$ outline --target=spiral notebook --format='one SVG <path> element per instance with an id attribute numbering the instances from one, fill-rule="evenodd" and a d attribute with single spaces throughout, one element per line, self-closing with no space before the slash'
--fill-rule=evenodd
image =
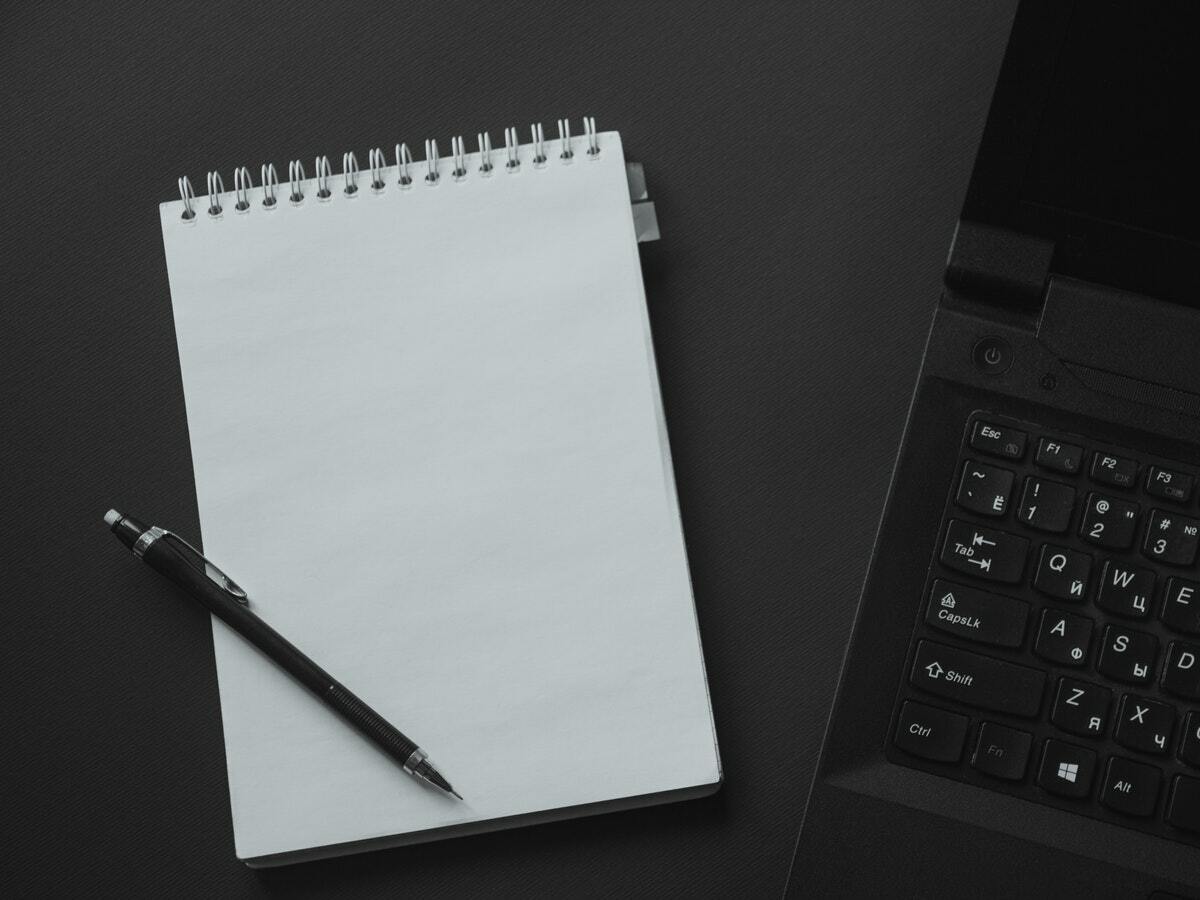
<path id="1" fill-rule="evenodd" d="M 272 166 L 234 172 L 229 192 L 220 173 L 210 173 L 205 196 L 180 179 L 181 198 L 160 207 L 204 549 L 249 592 L 253 609 L 354 692 L 419 743 L 466 798 L 460 803 L 422 786 L 218 621 L 213 626 L 236 854 L 251 865 L 268 865 L 691 797 L 717 789 L 721 772 L 654 359 L 621 140 L 616 132 L 597 133 L 589 119 L 582 134 L 547 140 L 537 126 L 526 144 L 510 129 L 501 148 L 481 134 L 473 153 L 456 137 L 444 158 L 430 141 L 420 162 L 401 144 L 390 158 L 373 149 L 362 172 L 350 153 L 337 174 L 322 156 L 311 174 L 294 161 L 283 183 Z"/>

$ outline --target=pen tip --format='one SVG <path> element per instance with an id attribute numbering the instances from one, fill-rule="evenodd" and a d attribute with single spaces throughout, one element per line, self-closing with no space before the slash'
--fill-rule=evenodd
<path id="1" fill-rule="evenodd" d="M 449 792 L 461 801 L 465 799 L 461 795 L 455 790 L 452 787 Z"/>

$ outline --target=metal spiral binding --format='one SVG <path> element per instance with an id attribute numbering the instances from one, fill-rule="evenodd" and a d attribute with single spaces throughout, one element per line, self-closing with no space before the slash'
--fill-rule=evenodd
<path id="1" fill-rule="evenodd" d="M 193 203 L 195 196 L 190 180 L 187 176 L 181 176 L 178 181 L 179 192 L 184 205 L 184 211 L 181 218 L 185 221 L 195 221 L 195 212 L 193 207 Z"/>
<path id="2" fill-rule="evenodd" d="M 479 170 L 480 176 L 487 177 L 492 174 L 493 168 L 491 160 L 492 146 L 489 133 L 484 132 L 477 134 L 478 152 L 481 160 Z"/>
<path id="3" fill-rule="evenodd" d="M 465 155 L 465 148 L 464 141 L 462 136 L 458 136 L 452 139 L 452 154 L 454 163 L 451 175 L 455 181 L 462 181 L 467 175 Z"/>
<path id="4" fill-rule="evenodd" d="M 383 169 L 386 168 L 386 159 L 382 148 L 373 148 L 369 153 L 369 164 L 371 176 L 371 188 L 374 193 L 381 193 L 386 187 L 383 175 Z"/>
<path id="5" fill-rule="evenodd" d="M 221 175 L 215 171 L 210 171 L 207 176 L 207 186 L 209 202 L 208 215 L 214 218 L 221 216 L 223 212 L 223 208 L 221 204 L 221 194 L 224 193 L 224 187 Z"/>
<path id="6" fill-rule="evenodd" d="M 516 128 L 514 127 L 505 128 L 505 146 L 507 159 L 505 167 L 508 172 L 513 173 L 518 172 L 520 167 L 519 150 L 519 146 Z"/>
<path id="7" fill-rule="evenodd" d="M 354 153 L 351 151 L 343 154 L 343 175 L 344 187 L 343 192 L 345 196 L 350 197 L 356 196 L 358 190 L 357 181 L 359 170 L 357 159 Z"/>
<path id="8" fill-rule="evenodd" d="M 425 142 L 425 150 L 427 173 L 424 180 L 428 185 L 433 186 L 437 184 L 440 179 L 438 146 L 436 139 L 431 140 L 427 139 Z"/>
<path id="9" fill-rule="evenodd" d="M 531 126 L 531 135 L 534 152 L 533 161 L 534 166 L 538 168 L 544 167 L 547 161 L 547 158 L 544 151 L 544 132 L 541 123 L 537 123 Z"/>
<path id="10" fill-rule="evenodd" d="M 251 194 L 255 190 L 250 170 L 243 166 L 233 169 L 234 210 L 247 214 L 252 209 Z M 382 147 L 369 150 L 370 189 L 373 194 L 381 195 L 387 192 L 387 159 Z M 226 190 L 220 172 L 207 172 L 207 212 L 210 219 L 220 219 L 224 212 L 222 197 Z M 351 198 L 358 196 L 360 170 L 356 155 L 350 150 L 343 154 L 341 175 L 343 182 L 342 197 Z M 514 174 L 520 172 L 523 160 L 517 129 L 510 126 L 504 130 L 504 170 Z M 415 181 L 411 170 L 414 161 L 407 144 L 398 142 L 395 147 L 396 184 L 402 190 L 410 188 Z M 262 209 L 275 209 L 278 202 L 279 177 L 274 164 L 263 164 L 261 168 Z M 301 160 L 291 160 L 288 167 L 289 201 L 294 207 L 305 201 L 304 184 L 308 179 Z M 537 169 L 545 168 L 549 162 L 542 123 L 536 123 L 531 126 L 531 141 L 526 159 Z M 456 182 L 466 181 L 470 174 L 464 137 L 459 135 L 451 139 L 452 179 Z M 315 156 L 315 189 L 318 200 L 328 201 L 334 196 L 329 183 L 333 175 L 328 156 Z M 478 176 L 485 179 L 495 171 L 492 142 L 488 131 L 477 132 Z M 440 184 L 441 172 L 437 140 L 425 140 L 425 183 L 431 187 Z M 197 220 L 196 195 L 189 177 L 178 178 L 179 195 L 183 205 L 182 220 L 189 223 Z M 570 164 L 575 155 L 569 119 L 558 119 L 557 124 L 559 151 L 557 157 L 561 164 Z M 583 132 L 588 159 L 597 159 L 602 154 L 594 117 L 584 117 Z"/>
<path id="11" fill-rule="evenodd" d="M 244 166 L 234 169 L 235 210 L 240 213 L 245 213 L 250 209 L 249 192 L 253 187 L 252 181 L 249 170 Z"/>
<path id="12" fill-rule="evenodd" d="M 405 143 L 396 144 L 395 154 L 396 153 L 398 173 L 398 183 L 401 189 L 407 189 L 411 187 L 412 183 L 412 178 L 409 171 L 409 168 L 413 161 L 410 151 Z"/>
<path id="13" fill-rule="evenodd" d="M 561 149 L 559 158 L 565 163 L 569 163 L 573 158 L 574 154 L 571 144 L 570 124 L 568 119 L 558 119 L 558 130 Z"/>
<path id="14" fill-rule="evenodd" d="M 331 167 L 327 156 L 322 155 L 315 158 L 315 170 L 314 177 L 317 183 L 317 199 L 323 201 L 327 201 L 332 196 L 332 192 L 329 188 L 328 183 L 331 176 Z"/>
<path id="15" fill-rule="evenodd" d="M 303 166 L 301 160 L 294 160 L 289 163 L 289 175 L 290 189 L 289 200 L 292 205 L 298 205 L 302 203 L 304 199 L 303 189 L 302 185 L 306 178 L 306 174 Z"/>
<path id="16" fill-rule="evenodd" d="M 276 193 L 279 183 L 278 176 L 274 163 L 270 164 L 264 164 L 262 167 L 262 182 L 264 197 L 263 196 L 262 206 L 269 210 L 276 206 Z"/>
<path id="17" fill-rule="evenodd" d="M 600 151 L 597 132 L 594 117 L 585 117 L 583 120 L 584 124 L 585 134 L 588 144 L 587 154 L 590 158 L 595 159 L 599 157 Z"/>

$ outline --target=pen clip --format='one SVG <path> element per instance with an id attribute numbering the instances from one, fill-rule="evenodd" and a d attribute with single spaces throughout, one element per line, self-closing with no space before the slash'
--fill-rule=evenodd
<path id="1" fill-rule="evenodd" d="M 228 593 L 239 603 L 244 606 L 249 606 L 247 593 L 225 573 L 195 547 L 180 535 L 170 531 L 162 530 L 163 536 L 169 536 L 177 540 L 194 553 L 204 563 L 204 574 Z"/>

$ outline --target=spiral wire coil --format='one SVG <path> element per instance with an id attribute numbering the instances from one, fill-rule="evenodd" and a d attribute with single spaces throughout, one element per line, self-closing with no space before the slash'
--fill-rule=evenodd
<path id="1" fill-rule="evenodd" d="M 252 211 L 251 194 L 255 189 L 249 167 L 239 166 L 233 170 L 234 211 L 244 214 Z M 369 181 L 370 192 L 379 195 L 387 192 L 387 158 L 382 148 L 374 147 L 368 153 Z M 531 143 L 527 145 L 525 158 L 536 169 L 545 169 L 551 160 L 541 122 L 530 126 Z M 225 186 L 220 172 L 209 171 L 206 178 L 208 218 L 223 218 Z M 515 126 L 504 128 L 503 169 L 517 175 L 522 169 L 522 149 Z M 268 163 L 261 166 L 261 207 L 265 210 L 275 209 L 278 202 L 279 176 L 274 163 Z M 304 205 L 307 176 L 302 160 L 288 162 L 288 200 L 294 206 Z M 396 143 L 395 148 L 396 185 L 403 191 L 413 185 L 413 156 L 406 143 Z M 335 196 L 329 185 L 333 174 L 328 156 L 320 155 L 314 159 L 314 187 L 317 199 L 324 202 Z M 342 156 L 342 197 L 353 198 L 359 194 L 359 166 L 355 152 L 347 151 Z M 456 182 L 466 181 L 470 175 L 465 139 L 460 135 L 451 138 L 451 179 Z M 438 186 L 442 174 L 437 140 L 424 141 L 425 153 L 423 182 L 430 187 Z M 491 177 L 496 167 L 490 133 L 477 132 L 478 177 Z M 564 165 L 572 162 L 575 154 L 569 119 L 558 119 L 557 123 L 558 143 L 557 159 Z M 183 176 L 178 179 L 178 191 L 183 204 L 182 221 L 197 222 L 196 196 L 190 178 Z M 582 119 L 586 158 L 598 160 L 602 151 L 594 118 L 586 117 Z"/>

